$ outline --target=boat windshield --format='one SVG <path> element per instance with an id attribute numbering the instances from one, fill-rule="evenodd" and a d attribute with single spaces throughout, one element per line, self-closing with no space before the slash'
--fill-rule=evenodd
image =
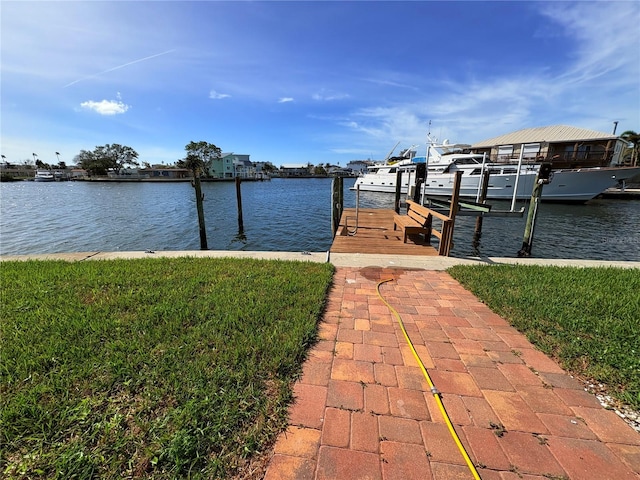
<path id="1" fill-rule="evenodd" d="M 458 158 L 453 161 L 457 165 L 475 165 L 481 163 L 475 158 L 471 157 L 468 157 L 464 158 Z"/>

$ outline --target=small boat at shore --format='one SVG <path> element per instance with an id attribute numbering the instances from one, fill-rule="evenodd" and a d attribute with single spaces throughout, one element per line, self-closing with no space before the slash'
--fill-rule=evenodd
<path id="1" fill-rule="evenodd" d="M 397 171 L 403 171 L 401 192 L 406 193 L 415 182 L 416 166 L 421 163 L 426 164 L 426 177 L 423 189 L 424 194 L 428 196 L 451 196 L 456 172 L 462 171 L 460 195 L 467 198 L 477 198 L 483 173 L 489 171 L 488 199 L 510 200 L 514 197 L 519 200 L 525 200 L 530 198 L 536 176 L 540 168 L 540 163 L 524 163 L 520 164 L 508 163 L 488 162 L 483 154 L 465 153 L 464 149 L 469 145 L 451 145 L 446 142 L 442 144 L 430 143 L 426 156 L 413 156 L 395 161 L 387 161 L 369 167 L 368 171 L 357 179 L 353 188 L 362 191 L 371 191 L 395 193 L 396 187 Z M 552 170 L 550 182 L 544 186 L 541 197 L 542 201 L 569 202 L 585 202 L 594 198 L 609 188 L 615 187 L 618 183 L 640 174 L 640 167 L 591 167 L 584 168 Z"/>
<path id="2" fill-rule="evenodd" d="M 45 170 L 37 170 L 34 179 L 34 181 L 39 182 L 53 182 L 55 179 L 54 175 L 51 171 Z"/>

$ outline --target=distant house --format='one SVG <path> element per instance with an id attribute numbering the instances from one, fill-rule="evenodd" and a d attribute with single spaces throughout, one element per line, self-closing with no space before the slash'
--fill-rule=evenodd
<path id="1" fill-rule="evenodd" d="M 471 151 L 478 153 L 487 153 L 491 161 L 504 162 L 511 162 L 519 159 L 522 151 L 523 160 L 551 162 L 554 168 L 571 168 L 615 165 L 621 163 L 621 154 L 628 143 L 615 135 L 586 129 L 561 125 L 543 127 L 529 128 L 485 140 L 471 145 Z"/>
<path id="2" fill-rule="evenodd" d="M 169 179 L 174 180 L 179 179 L 183 179 L 191 177 L 191 173 L 189 169 L 179 168 L 167 168 L 162 166 L 158 166 L 154 165 L 153 167 L 147 168 L 141 170 L 141 173 L 148 175 L 149 178 L 154 179 Z"/>
<path id="3" fill-rule="evenodd" d="M 285 164 L 280 167 L 280 172 L 281 176 L 286 177 L 306 176 L 310 175 L 309 164 Z"/>
<path id="4" fill-rule="evenodd" d="M 71 169 L 71 179 L 83 179 L 89 176 L 88 171 L 84 169 L 80 168 L 75 168 Z"/>
<path id="5" fill-rule="evenodd" d="M 259 173 L 265 172 L 264 171 L 264 169 L 268 162 L 252 162 L 256 172 Z"/>
<path id="6" fill-rule="evenodd" d="M 251 156 L 244 154 L 236 154 L 232 152 L 226 152 L 221 154 L 221 157 L 213 160 L 208 173 L 210 177 L 218 179 L 232 179 L 237 177 L 242 178 L 251 178 L 255 176 L 255 169 L 249 158 Z"/>
<path id="7" fill-rule="evenodd" d="M 117 179 L 139 179 L 148 178 L 147 174 L 142 172 L 140 169 L 134 168 L 123 168 L 118 171 L 110 170 L 106 173 L 108 178 Z"/>
<path id="8" fill-rule="evenodd" d="M 327 168 L 326 169 L 328 174 L 332 176 L 351 176 L 353 173 L 351 169 L 349 168 L 345 168 L 338 166 L 331 165 Z"/>
<path id="9" fill-rule="evenodd" d="M 248 155 L 240 154 L 236 154 L 233 162 L 234 168 L 234 177 L 243 179 L 254 178 L 256 177 L 256 169 L 254 165 L 250 160 Z"/>

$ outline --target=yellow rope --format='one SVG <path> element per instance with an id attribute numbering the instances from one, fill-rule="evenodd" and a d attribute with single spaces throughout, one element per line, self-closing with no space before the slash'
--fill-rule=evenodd
<path id="1" fill-rule="evenodd" d="M 444 407 L 440 394 L 433 383 L 431 378 L 423 363 L 419 357 L 412 342 L 409 337 L 402 320 L 397 311 L 385 300 L 380 291 L 380 286 L 383 284 L 393 280 L 392 278 L 380 281 L 377 285 L 377 292 L 379 297 L 390 310 L 397 319 L 406 340 L 425 378 L 436 401 L 451 435 L 453 438 L 475 480 L 481 480 L 479 475 L 475 466 L 469 457 L 456 432 Z"/>

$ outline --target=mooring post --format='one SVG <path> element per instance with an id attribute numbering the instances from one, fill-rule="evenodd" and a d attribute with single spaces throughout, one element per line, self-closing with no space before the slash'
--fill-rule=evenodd
<path id="1" fill-rule="evenodd" d="M 480 191 L 477 199 L 478 203 L 486 203 L 487 192 L 488 188 L 489 180 L 489 171 L 485 170 L 482 175 Z M 473 241 L 473 246 L 476 247 L 478 246 L 482 231 L 483 219 L 482 214 L 479 214 L 476 219 L 475 226 Z"/>
<path id="2" fill-rule="evenodd" d="M 244 230 L 243 223 L 242 199 L 241 190 L 241 181 L 240 177 L 236 177 L 235 179 L 236 193 L 238 213 L 238 225 L 239 233 L 242 234 Z"/>
<path id="3" fill-rule="evenodd" d="M 459 209 L 460 190 L 463 172 L 458 170 L 455 174 L 450 207 L 449 216 L 450 218 L 455 219 L 457 213 Z"/>
<path id="4" fill-rule="evenodd" d="M 427 164 L 423 163 L 416 164 L 416 169 L 415 188 L 413 196 L 413 201 L 417 203 L 422 204 L 422 200 L 420 199 L 421 187 L 424 182 L 426 178 L 426 165 Z"/>
<path id="5" fill-rule="evenodd" d="M 334 177 L 332 181 L 332 192 L 331 196 L 332 206 L 332 234 L 335 235 L 338 229 L 340 220 L 342 214 L 343 208 L 343 177 Z"/>
<path id="6" fill-rule="evenodd" d="M 535 221 L 537 214 L 538 205 L 543 185 L 538 181 L 538 177 L 536 175 L 536 182 L 533 189 L 530 202 L 525 228 L 522 246 L 520 250 L 517 253 L 519 257 L 529 257 L 531 254 Z"/>
<path id="7" fill-rule="evenodd" d="M 333 177 L 331 184 L 331 224 L 332 234 L 335 235 L 337 228 L 337 219 L 336 221 L 337 213 L 337 203 L 338 199 L 337 194 L 337 177 Z"/>
<path id="8" fill-rule="evenodd" d="M 398 169 L 396 173 L 396 185 L 395 192 L 394 209 L 397 214 L 399 214 L 400 210 L 400 201 L 402 186 L 402 173 L 403 173 L 401 169 Z"/>
<path id="9" fill-rule="evenodd" d="M 338 188 L 339 198 L 339 216 L 338 221 L 341 217 L 344 209 L 344 178 L 340 176 L 336 178 L 338 178 L 338 182 L 339 186 Z"/>
<path id="10" fill-rule="evenodd" d="M 195 189 L 197 211 L 199 226 L 199 230 L 201 250 L 208 250 L 206 234 L 204 214 L 203 205 L 203 196 L 201 188 L 201 184 L 199 175 L 199 171 L 193 170 L 194 178 L 193 185 Z"/>
<path id="11" fill-rule="evenodd" d="M 519 257 L 530 256 L 532 247 L 535 223 L 538 207 L 542 193 L 543 185 L 549 183 L 551 180 L 551 163 L 542 163 L 535 179 L 535 183 L 532 191 L 523 240 L 522 248 L 517 253 Z"/>

